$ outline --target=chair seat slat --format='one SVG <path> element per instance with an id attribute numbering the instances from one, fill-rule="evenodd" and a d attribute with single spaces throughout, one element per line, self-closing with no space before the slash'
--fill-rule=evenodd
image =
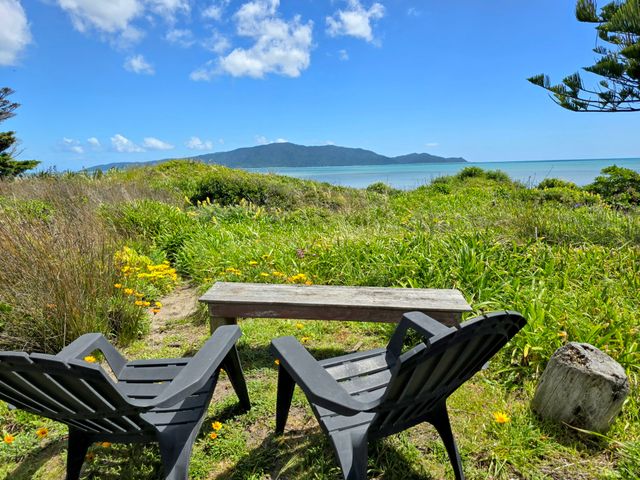
<path id="1" fill-rule="evenodd" d="M 118 378 L 118 382 L 150 382 L 171 381 L 184 367 L 184 365 L 147 366 L 141 367 L 137 367 L 128 365 L 127 364 Z"/>

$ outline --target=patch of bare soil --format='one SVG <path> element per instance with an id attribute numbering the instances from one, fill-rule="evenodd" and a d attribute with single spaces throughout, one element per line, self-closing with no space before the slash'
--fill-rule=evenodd
<path id="1" fill-rule="evenodd" d="M 162 336 L 168 328 L 168 324 L 177 321 L 187 318 L 195 314 L 198 309 L 198 294 L 195 288 L 187 285 L 183 285 L 175 289 L 172 293 L 160 300 L 162 307 L 158 313 L 154 315 L 152 314 L 150 330 L 147 342 L 151 345 L 158 345 L 162 344 Z"/>

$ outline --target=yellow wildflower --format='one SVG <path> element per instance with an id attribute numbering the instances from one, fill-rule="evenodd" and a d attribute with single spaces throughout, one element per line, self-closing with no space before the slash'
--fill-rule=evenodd
<path id="1" fill-rule="evenodd" d="M 84 361 L 88 362 L 89 363 L 96 363 L 97 361 L 97 359 L 93 356 L 89 355 L 84 357 Z"/>
<path id="2" fill-rule="evenodd" d="M 272 271 L 272 275 L 276 277 L 287 277 L 285 276 L 287 275 L 282 272 L 276 271 Z"/>
<path id="3" fill-rule="evenodd" d="M 568 337 L 568 333 L 565 331 L 560 331 L 557 335 L 563 339 L 566 339 Z"/>
<path id="4" fill-rule="evenodd" d="M 125 290 L 124 288 L 124 293 L 128 295 L 130 295 L 134 294 L 134 290 L 130 288 L 126 288 Z"/>
<path id="5" fill-rule="evenodd" d="M 122 284 L 118 283 L 114 284 L 114 286 L 117 290 L 118 289 L 122 288 Z"/>
<path id="6" fill-rule="evenodd" d="M 145 302 L 141 301 L 142 300 L 137 300 L 136 302 L 135 300 L 135 305 L 138 306 L 143 306 Z"/>
<path id="7" fill-rule="evenodd" d="M 213 440 L 215 440 L 218 436 L 219 435 L 215 432 L 211 432 L 209 435 L 209 437 Z"/>
<path id="8" fill-rule="evenodd" d="M 494 414 L 494 418 L 496 422 L 500 424 L 509 423 L 512 419 L 504 413 L 502 412 L 495 412 Z"/>
<path id="9" fill-rule="evenodd" d="M 306 336 L 301 338 L 301 343 L 308 343 L 310 341 L 310 337 L 306 337 Z"/>
<path id="10" fill-rule="evenodd" d="M 248 264 L 254 266 L 254 265 L 258 265 L 258 262 L 256 261 L 252 261 L 254 260 L 250 261 L 249 260 Z"/>
<path id="11" fill-rule="evenodd" d="M 45 427 L 41 427 L 36 430 L 36 434 L 40 439 L 45 438 L 48 434 L 48 429 Z"/>
<path id="12" fill-rule="evenodd" d="M 152 304 L 148 301 L 143 301 L 142 304 L 144 307 L 148 307 Z"/>
<path id="13" fill-rule="evenodd" d="M 260 275 L 260 276 L 265 277 L 269 277 L 270 275 L 270 274 L 265 272 L 261 272 Z"/>
<path id="14" fill-rule="evenodd" d="M 157 300 L 154 304 L 156 308 L 160 308 L 162 307 L 162 303 L 158 301 Z"/>
<path id="15" fill-rule="evenodd" d="M 9 433 L 5 434 L 3 439 L 4 443 L 8 444 L 12 444 L 14 442 L 15 438 L 14 436 Z"/>
<path id="16" fill-rule="evenodd" d="M 153 311 L 152 312 L 154 315 L 160 312 L 160 309 L 156 308 L 155 308 L 151 310 Z"/>
<path id="17" fill-rule="evenodd" d="M 109 442 L 104 442 L 100 443 L 100 446 L 104 448 L 108 448 L 111 447 L 112 444 Z"/>
<path id="18" fill-rule="evenodd" d="M 305 280 L 305 285 L 306 285 L 308 286 L 313 284 L 312 281 L 308 280 L 306 282 Z"/>
<path id="19" fill-rule="evenodd" d="M 86 454 L 85 459 L 86 461 L 91 462 L 95 459 L 95 454 L 92 452 L 90 452 Z"/>
<path id="20" fill-rule="evenodd" d="M 301 323 L 299 322 L 295 324 L 295 327 L 298 329 L 303 329 L 304 327 L 305 326 Z"/>
<path id="21" fill-rule="evenodd" d="M 135 295 L 136 298 L 143 298 L 144 296 L 144 294 L 142 293 L 136 292 Z"/>
<path id="22" fill-rule="evenodd" d="M 288 281 L 292 283 L 303 283 L 307 281 L 308 280 L 307 276 L 303 273 L 299 273 L 297 274 L 292 276 L 288 278 Z"/>
<path id="23" fill-rule="evenodd" d="M 222 427 L 222 423 L 217 421 L 211 424 L 212 428 L 216 431 L 219 431 Z"/>

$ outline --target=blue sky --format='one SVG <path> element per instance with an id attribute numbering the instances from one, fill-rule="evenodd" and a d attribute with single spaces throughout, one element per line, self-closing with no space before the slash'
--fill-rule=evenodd
<path id="1" fill-rule="evenodd" d="M 15 130 L 22 143 L 22 158 L 42 160 L 44 166 L 71 169 L 117 161 L 136 161 L 188 156 L 283 140 L 310 145 L 332 144 L 366 148 L 389 156 L 422 151 L 444 156 L 462 156 L 471 161 L 492 161 L 640 156 L 640 114 L 571 113 L 555 105 L 542 90 L 525 81 L 531 74 L 548 73 L 555 81 L 593 62 L 596 37 L 593 27 L 574 20 L 574 0 L 513 1 L 433 0 L 0 0 L 0 84 L 17 90 L 12 99 L 22 104 L 15 117 L 0 125 L 1 130 Z"/>

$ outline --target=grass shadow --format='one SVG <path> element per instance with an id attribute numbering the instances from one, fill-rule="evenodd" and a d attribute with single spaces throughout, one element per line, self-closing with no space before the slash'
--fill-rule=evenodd
<path id="1" fill-rule="evenodd" d="M 63 453 L 66 448 L 66 439 L 62 438 L 50 443 L 43 447 L 29 453 L 18 465 L 11 473 L 7 474 L 6 479 L 19 480 L 24 480 L 31 479 L 41 467 L 50 461 L 54 457 Z"/>
<path id="2" fill-rule="evenodd" d="M 257 446 L 216 477 L 222 480 L 239 480 L 267 474 L 269 478 L 283 480 L 309 479 L 313 472 L 313 478 L 324 479 L 342 479 L 343 477 L 331 446 L 325 434 L 316 429 L 293 430 L 280 437 L 271 433 Z M 369 447 L 369 476 L 386 480 L 434 480 L 432 476 L 417 470 L 410 459 L 394 445 L 385 440 L 370 442 Z"/>

